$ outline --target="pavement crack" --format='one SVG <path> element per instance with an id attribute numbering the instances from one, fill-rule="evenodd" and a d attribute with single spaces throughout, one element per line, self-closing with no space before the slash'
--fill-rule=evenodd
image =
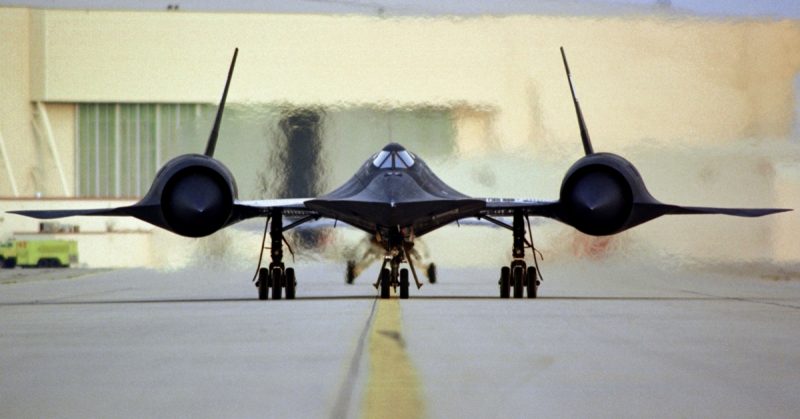
<path id="1" fill-rule="evenodd" d="M 760 299 L 740 297 L 720 296 L 711 294 L 688 290 L 680 290 L 683 292 L 690 294 L 706 297 L 710 297 L 725 300 L 743 302 L 755 304 L 759 304 L 768 305 L 792 309 L 795 310 L 800 310 L 800 306 L 790 304 L 782 303 Z"/>
<path id="2" fill-rule="evenodd" d="M 368 335 L 374 321 L 378 300 L 377 296 L 373 301 L 369 315 L 359 336 L 357 345 L 350 363 L 345 380 L 341 387 L 331 414 L 331 419 L 347 418 L 352 399 L 355 392 L 361 363 L 364 357 L 366 344 Z"/>

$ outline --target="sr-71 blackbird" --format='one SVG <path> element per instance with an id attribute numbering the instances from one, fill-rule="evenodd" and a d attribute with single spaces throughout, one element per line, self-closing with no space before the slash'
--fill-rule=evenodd
<path id="1" fill-rule="evenodd" d="M 536 298 L 541 279 L 530 229 L 529 216 L 547 217 L 567 224 L 584 233 L 595 236 L 613 235 L 666 214 L 722 214 L 744 217 L 757 217 L 789 210 L 695 207 L 662 204 L 650 194 L 636 168 L 625 159 L 615 154 L 594 152 L 590 138 L 574 88 L 566 57 L 561 47 L 561 53 L 575 109 L 585 155 L 570 167 L 563 179 L 558 200 L 473 198 L 457 191 L 438 178 L 423 160 L 397 143 L 390 143 L 364 163 L 350 180 L 331 192 L 314 198 L 249 201 L 238 200 L 236 183 L 232 174 L 220 161 L 213 158 L 227 95 L 238 51 L 234 51 L 222 97 L 204 154 L 186 154 L 175 157 L 159 170 L 149 191 L 137 204 L 123 207 L 100 209 L 12 211 L 17 214 L 43 219 L 77 216 L 131 216 L 183 236 L 203 237 L 240 221 L 255 217 L 265 217 L 264 242 L 269 228 L 271 264 L 262 269 L 260 257 L 256 283 L 259 299 L 295 298 L 296 284 L 294 269 L 283 263 L 283 233 L 309 221 L 325 218 L 347 223 L 370 234 L 386 252 L 376 285 L 382 298 L 390 298 L 390 288 L 399 289 L 399 298 L 409 297 L 409 270 L 400 266 L 407 262 L 417 287 L 421 287 L 410 255 L 415 239 L 448 224 L 464 219 L 477 218 L 511 230 L 513 236 L 512 261 L 500 270 L 499 293 L 501 298 L 522 297 Z M 526 249 L 532 249 L 532 267 L 525 260 Z M 502 220 L 511 217 L 511 225 Z"/>

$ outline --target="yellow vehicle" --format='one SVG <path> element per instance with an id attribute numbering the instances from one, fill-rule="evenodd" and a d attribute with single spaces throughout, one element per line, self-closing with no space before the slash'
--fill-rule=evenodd
<path id="1" fill-rule="evenodd" d="M 18 265 L 24 267 L 67 267 L 78 262 L 78 255 L 77 242 L 74 240 L 12 240 L 0 245 L 0 264 L 5 268 L 12 268 Z"/>

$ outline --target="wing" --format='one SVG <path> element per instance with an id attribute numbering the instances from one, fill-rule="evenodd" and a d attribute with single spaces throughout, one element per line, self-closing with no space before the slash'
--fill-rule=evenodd
<path id="1" fill-rule="evenodd" d="M 541 216 L 555 219 L 559 219 L 559 210 L 560 206 L 558 201 L 548 201 L 532 199 L 487 198 L 486 199 L 486 206 L 480 215 L 497 216 L 512 216 L 515 211 L 521 211 L 523 215 L 532 216 Z"/>
<path id="2" fill-rule="evenodd" d="M 779 208 L 732 208 L 684 206 L 652 202 L 645 203 L 640 202 L 632 204 L 636 209 L 651 215 L 659 216 L 664 215 L 694 215 L 713 214 L 752 218 L 791 211 L 793 209 Z M 521 210 L 523 215 L 548 217 L 559 220 L 564 219 L 565 211 L 560 201 L 546 201 L 531 199 L 513 199 L 487 198 L 486 209 L 480 214 L 492 216 L 511 216 L 515 210 Z"/>
<path id="3" fill-rule="evenodd" d="M 7 213 L 16 214 L 38 219 L 54 219 L 75 216 L 132 216 L 132 213 L 136 211 L 133 206 L 127 206 L 125 207 L 89 209 L 76 209 L 54 210 L 29 210 L 7 211 Z"/>
<path id="4" fill-rule="evenodd" d="M 264 217 L 271 216 L 276 209 L 280 209 L 284 216 L 295 217 L 305 217 L 309 216 L 316 217 L 320 216 L 317 212 L 306 207 L 304 203 L 314 198 L 291 198 L 289 199 L 255 200 L 243 201 L 236 201 L 234 205 L 232 217 L 235 217 L 237 221 L 257 217 Z"/>
<path id="5" fill-rule="evenodd" d="M 231 223 L 255 217 L 270 217 L 275 209 L 281 209 L 284 215 L 297 217 L 304 216 L 318 216 L 317 212 L 307 208 L 304 203 L 311 198 L 301 198 L 299 199 L 278 199 L 270 200 L 234 201 L 230 215 Z M 21 215 L 38 219 L 53 219 L 77 216 L 130 216 L 146 220 L 153 212 L 162 210 L 161 205 L 140 203 L 134 205 L 121 207 L 109 208 L 81 209 L 37 210 L 28 210 L 8 211 L 8 213 Z"/>
<path id="6" fill-rule="evenodd" d="M 635 205 L 643 211 L 651 211 L 659 215 L 688 215 L 717 214 L 741 217 L 755 218 L 778 213 L 793 211 L 792 209 L 780 208 L 732 208 L 682 206 L 659 203 L 640 203 Z"/>
<path id="7" fill-rule="evenodd" d="M 539 216 L 554 219 L 575 227 L 588 234 L 597 235 L 605 235 L 621 231 L 665 215 L 695 215 L 714 214 L 753 218 L 790 211 L 792 209 L 776 208 L 730 208 L 683 206 L 660 203 L 646 193 L 639 197 L 642 201 L 632 202 L 627 206 L 619 206 L 613 205 L 611 209 L 600 206 L 593 208 L 580 201 L 542 201 L 530 199 L 487 199 L 486 208 L 479 214 L 487 216 L 510 216 L 519 211 L 523 216 Z M 607 191 L 601 189 L 593 191 L 601 196 L 608 195 Z M 588 201 L 592 197 L 585 197 Z"/>

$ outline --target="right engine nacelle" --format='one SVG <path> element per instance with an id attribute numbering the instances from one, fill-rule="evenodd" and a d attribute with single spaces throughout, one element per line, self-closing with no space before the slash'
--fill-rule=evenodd
<path id="1" fill-rule="evenodd" d="M 569 169 L 563 180 L 560 192 L 560 219 L 584 233 L 596 236 L 611 235 L 622 231 L 639 223 L 635 203 L 654 201 L 647 190 L 639 173 L 632 164 L 620 156 L 608 153 L 596 153 L 581 158 Z"/>
<path id="2" fill-rule="evenodd" d="M 238 194 L 234 178 L 228 169 L 219 161 L 203 155 L 191 154 L 176 157 L 159 170 L 152 186 L 139 204 L 150 209 L 139 218 L 183 236 L 192 237 L 201 237 L 209 235 L 228 225 L 232 213 L 234 202 Z"/>

